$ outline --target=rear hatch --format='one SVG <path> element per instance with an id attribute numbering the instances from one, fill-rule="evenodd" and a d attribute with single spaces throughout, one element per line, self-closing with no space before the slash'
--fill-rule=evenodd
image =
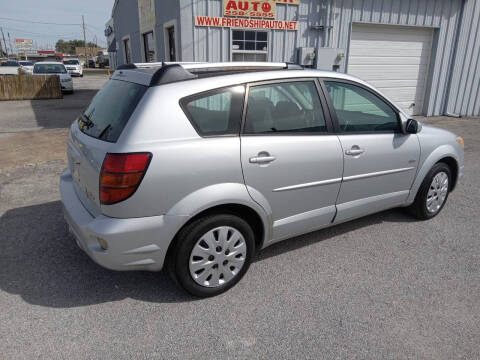
<path id="1" fill-rule="evenodd" d="M 114 149 L 115 145 L 133 112 L 148 88 L 147 86 L 119 80 L 110 80 L 96 95 L 86 109 L 72 125 L 68 145 L 68 158 L 69 168 L 73 176 L 75 190 L 81 202 L 90 213 L 95 216 L 100 215 L 99 178 L 102 164 L 106 154 Z"/>

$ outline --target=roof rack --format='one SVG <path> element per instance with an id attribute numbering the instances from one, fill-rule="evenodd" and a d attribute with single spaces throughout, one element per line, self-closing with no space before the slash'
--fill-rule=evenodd
<path id="1" fill-rule="evenodd" d="M 154 63 L 138 63 L 121 65 L 117 67 L 117 70 L 142 69 L 159 68 L 154 73 L 150 82 L 150 86 L 158 85 L 192 79 L 204 74 L 213 74 L 232 73 L 244 71 L 279 70 L 294 69 L 299 70 L 304 68 L 298 64 L 284 63 L 262 62 L 219 62 L 215 63 L 197 62 L 156 62 Z"/>

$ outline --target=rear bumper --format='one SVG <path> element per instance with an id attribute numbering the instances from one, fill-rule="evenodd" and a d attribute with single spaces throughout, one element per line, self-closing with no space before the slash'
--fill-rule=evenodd
<path id="1" fill-rule="evenodd" d="M 81 76 L 83 72 L 82 70 L 68 70 L 68 73 L 72 76 Z"/>
<path id="2" fill-rule="evenodd" d="M 64 91 L 73 91 L 73 82 L 71 81 L 69 82 L 61 83 L 61 90 Z"/>
<path id="3" fill-rule="evenodd" d="M 87 211 L 75 193 L 72 176 L 67 168 L 60 177 L 60 189 L 65 219 L 80 248 L 94 261 L 105 268 L 124 271 L 133 270 L 139 270 L 158 271 L 162 269 L 166 253 L 171 242 L 177 232 L 187 219 L 183 216 L 157 216 L 125 219 L 113 218 L 102 215 L 94 217 Z M 99 246 L 98 238 L 105 240 L 108 245 L 108 249 L 104 250 Z"/>

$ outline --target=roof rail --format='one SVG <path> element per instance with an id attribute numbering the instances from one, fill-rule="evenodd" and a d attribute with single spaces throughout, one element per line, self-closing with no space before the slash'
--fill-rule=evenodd
<path id="1" fill-rule="evenodd" d="M 303 69 L 301 65 L 286 63 L 260 62 L 219 62 L 215 63 L 197 62 L 156 62 L 154 63 L 138 63 L 121 65 L 116 68 L 119 70 L 157 68 L 154 73 L 150 81 L 150 86 L 154 86 L 164 84 L 192 79 L 200 76 L 212 74 L 231 73 L 242 71 L 280 70 L 285 69 Z"/>
<path id="2" fill-rule="evenodd" d="M 154 73 L 150 82 L 150 86 L 154 86 L 164 84 L 192 79 L 197 77 L 197 75 L 191 73 L 179 64 L 171 64 L 169 65 L 165 65 L 161 67 Z"/>
<path id="3" fill-rule="evenodd" d="M 215 63 L 194 63 L 182 65 L 185 69 L 189 70 L 202 71 L 221 71 L 244 70 L 262 70 L 281 69 L 285 69 L 289 68 L 288 63 L 260 62 L 219 62 Z"/>
<path id="4" fill-rule="evenodd" d="M 251 70 L 286 69 L 303 69 L 303 67 L 297 64 L 281 62 L 153 62 L 149 63 L 137 63 L 124 65 L 120 65 L 117 69 L 149 68 L 160 67 L 167 65 L 181 65 L 184 69 L 189 70 L 195 69 L 199 71 L 203 70 L 208 71 L 221 71 L 242 70 L 247 69 Z"/>

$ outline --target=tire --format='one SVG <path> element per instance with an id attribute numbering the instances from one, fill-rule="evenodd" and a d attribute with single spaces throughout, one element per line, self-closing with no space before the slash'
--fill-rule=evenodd
<path id="1" fill-rule="evenodd" d="M 428 173 L 422 183 L 418 191 L 414 202 L 408 209 L 412 215 L 421 220 L 428 220 L 438 215 L 443 208 L 448 198 L 452 183 L 452 175 L 450 167 L 446 164 L 441 162 L 434 165 Z M 442 178 L 441 173 L 446 175 L 448 182 L 446 186 L 446 192 L 441 203 L 435 203 L 439 206 L 434 206 L 434 209 L 428 207 L 427 202 L 431 197 L 432 194 L 428 195 L 431 189 L 437 197 L 436 198 L 441 198 L 441 192 L 434 191 L 435 185 L 432 183 L 436 177 Z M 435 201 L 435 196 L 433 196 L 434 200 Z"/>
<path id="2" fill-rule="evenodd" d="M 249 268 L 255 248 L 255 243 L 253 230 L 247 222 L 238 216 L 230 214 L 220 214 L 203 217 L 184 227 L 176 236 L 175 241 L 167 259 L 167 268 L 172 280 L 190 294 L 199 297 L 209 297 L 218 295 L 228 290 L 240 281 Z M 199 266 L 204 268 L 197 270 L 198 276 L 194 271 Z M 222 237 L 230 240 L 226 242 L 222 241 Z M 206 243 L 203 239 L 207 239 L 210 244 Z"/>

